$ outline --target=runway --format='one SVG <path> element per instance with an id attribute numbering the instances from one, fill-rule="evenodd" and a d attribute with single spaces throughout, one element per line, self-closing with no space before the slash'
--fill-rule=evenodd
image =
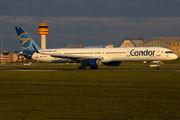
<path id="1" fill-rule="evenodd" d="M 174 70 L 176 69 L 172 70 L 173 69 L 166 70 L 158 70 L 144 69 L 138 70 L 140 69 L 103 69 L 93 70 L 87 69 L 83 70 L 73 69 L 0 69 L 0 71 L 39 71 L 43 72 L 44 70 L 44 72 L 51 71 L 76 71 L 81 72 L 81 71 L 85 72 L 83 71 L 92 72 L 180 72 L 180 70 Z"/>

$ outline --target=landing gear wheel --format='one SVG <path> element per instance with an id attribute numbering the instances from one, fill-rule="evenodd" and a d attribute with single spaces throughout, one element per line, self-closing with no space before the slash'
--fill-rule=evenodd
<path id="1" fill-rule="evenodd" d="M 82 69 L 86 69 L 86 67 L 84 66 L 82 66 Z"/>
<path id="2" fill-rule="evenodd" d="M 159 70 L 159 67 L 154 68 L 157 70 Z"/>
<path id="3" fill-rule="evenodd" d="M 86 69 L 86 67 L 84 66 L 79 66 L 78 69 Z"/>

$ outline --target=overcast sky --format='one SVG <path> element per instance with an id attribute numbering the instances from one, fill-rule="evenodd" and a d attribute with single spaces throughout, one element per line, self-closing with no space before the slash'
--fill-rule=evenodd
<path id="1" fill-rule="evenodd" d="M 147 40 L 152 37 L 180 37 L 180 13 L 179 15 L 180 7 L 180 0 L 0 0 L 0 36 L 3 36 L 3 43 L 4 50 L 14 51 L 21 50 L 19 41 L 14 26 L 22 26 L 35 42 L 40 46 L 40 35 L 37 34 L 38 25 L 47 18 L 49 27 L 50 33 L 47 37 L 47 48 L 53 48 L 54 45 L 57 48 L 61 47 L 65 47 L 69 44 L 76 44 L 81 43 L 87 46 L 104 45 L 113 44 L 118 47 L 125 37 L 132 37 L 134 38 L 141 37 Z"/>

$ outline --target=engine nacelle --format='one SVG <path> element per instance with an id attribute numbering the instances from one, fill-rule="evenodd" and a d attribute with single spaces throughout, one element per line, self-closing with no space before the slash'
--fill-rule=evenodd
<path id="1" fill-rule="evenodd" d="M 103 63 L 104 65 L 109 66 L 120 66 L 121 65 L 121 61 L 115 61 L 111 62 L 107 62 Z"/>
<path id="2" fill-rule="evenodd" d="M 101 64 L 101 60 L 97 58 L 92 58 L 90 59 L 86 59 L 82 61 L 82 65 L 86 66 L 90 66 L 95 67 L 100 65 Z"/>

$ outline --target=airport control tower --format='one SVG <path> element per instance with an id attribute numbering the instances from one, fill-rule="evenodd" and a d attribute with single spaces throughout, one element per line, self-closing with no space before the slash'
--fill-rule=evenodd
<path id="1" fill-rule="evenodd" d="M 49 35 L 49 31 L 47 23 L 47 19 L 46 22 L 42 22 L 39 26 L 39 30 L 38 28 L 37 33 L 39 35 L 41 35 L 41 49 L 46 49 L 46 35 Z"/>

